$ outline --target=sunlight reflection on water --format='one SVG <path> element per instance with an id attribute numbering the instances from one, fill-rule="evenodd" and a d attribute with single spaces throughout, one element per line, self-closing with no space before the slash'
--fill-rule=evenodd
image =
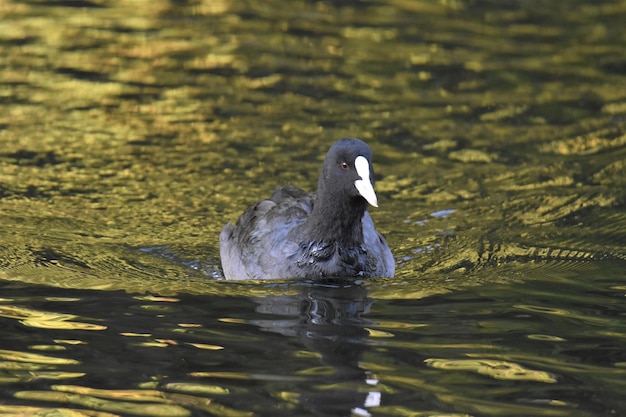
<path id="1" fill-rule="evenodd" d="M 4 339 L 0 355 L 0 414 L 119 415 L 390 415 L 596 416 L 625 414 L 624 263 L 626 256 L 624 88 L 624 1 L 537 3 L 382 1 L 260 3 L 248 1 L 147 2 L 94 0 L 77 2 L 8 1 L 0 4 L 0 235 L 0 329 Z M 287 182 L 313 191 L 324 151 L 335 138 L 358 135 L 372 145 L 380 208 L 371 211 L 378 227 L 387 237 L 399 264 L 395 279 L 348 282 L 228 282 L 220 278 L 217 241 L 220 228 L 252 202 L 270 195 L 274 187 Z"/>

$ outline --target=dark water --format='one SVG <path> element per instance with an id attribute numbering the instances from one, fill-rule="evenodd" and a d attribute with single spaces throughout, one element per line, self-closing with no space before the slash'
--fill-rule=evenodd
<path id="1" fill-rule="evenodd" d="M 620 415 L 626 408 L 623 392 L 626 387 L 626 309 L 624 305 L 623 265 L 608 264 L 600 268 L 590 264 L 576 273 L 538 269 L 529 273 L 529 282 L 509 285 L 484 285 L 443 295 L 420 297 L 410 293 L 414 284 L 397 281 L 283 284 L 211 283 L 215 295 L 165 297 L 82 290 L 65 290 L 14 283 L 2 283 L 2 357 L 3 411 L 16 413 L 24 405 L 44 407 L 82 407 L 128 415 L 341 415 L 402 415 L 514 415 L 583 416 Z M 387 285 L 405 293 L 405 297 L 384 298 Z"/>
<path id="2" fill-rule="evenodd" d="M 626 166 L 626 1 L 292 1 L 92 1 L 4 1 L 0 10 L 0 415 L 299 416 L 613 416 L 625 414 L 626 356 Z M 371 211 L 378 228 L 386 235 L 398 263 L 396 278 L 351 282 L 228 282 L 221 279 L 217 244 L 220 227 L 282 182 L 313 189 L 324 152 L 336 138 L 359 136 L 373 147 L 380 207 Z"/>

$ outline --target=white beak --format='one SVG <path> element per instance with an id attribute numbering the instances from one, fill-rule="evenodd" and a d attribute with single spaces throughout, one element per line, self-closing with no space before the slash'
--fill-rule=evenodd
<path id="1" fill-rule="evenodd" d="M 358 156 L 355 160 L 355 168 L 360 179 L 356 180 L 354 184 L 357 190 L 362 197 L 371 205 L 378 208 L 377 199 L 370 177 L 369 163 L 367 159 L 362 156 Z"/>

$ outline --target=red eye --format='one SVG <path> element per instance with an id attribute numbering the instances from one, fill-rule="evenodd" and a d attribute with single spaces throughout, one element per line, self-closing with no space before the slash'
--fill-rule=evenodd
<path id="1" fill-rule="evenodd" d="M 349 166 L 346 162 L 342 162 L 341 164 L 341 168 L 344 170 L 346 170 L 350 167 Z"/>

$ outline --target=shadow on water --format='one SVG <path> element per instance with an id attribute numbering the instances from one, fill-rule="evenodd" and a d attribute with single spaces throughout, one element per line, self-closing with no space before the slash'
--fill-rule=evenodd
<path id="1" fill-rule="evenodd" d="M 252 320 L 260 329 L 299 339 L 308 355 L 314 355 L 319 362 L 319 366 L 304 370 L 295 370 L 296 375 L 302 375 L 306 381 L 307 391 L 292 392 L 293 397 L 302 409 L 314 415 L 348 415 L 351 411 L 365 415 L 369 414 L 365 408 L 380 406 L 380 393 L 375 389 L 378 382 L 370 372 L 360 366 L 364 350 L 368 350 L 367 341 L 369 334 L 365 326 L 372 323 L 363 316 L 368 313 L 373 300 L 367 297 L 367 289 L 357 283 L 346 280 L 328 281 L 324 283 L 316 283 L 303 286 L 299 293 L 292 296 L 273 296 L 254 299 L 259 304 L 256 311 L 264 315 L 285 316 L 285 319 L 274 319 Z"/>

